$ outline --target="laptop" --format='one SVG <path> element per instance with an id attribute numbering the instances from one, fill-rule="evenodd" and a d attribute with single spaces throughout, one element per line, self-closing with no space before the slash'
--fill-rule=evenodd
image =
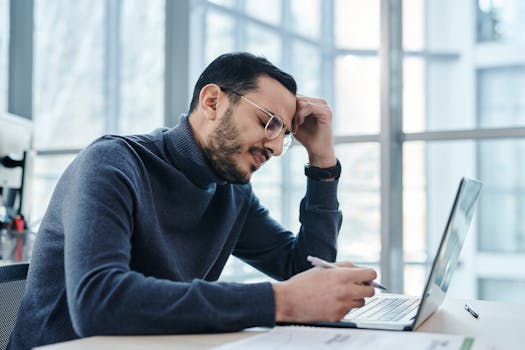
<path id="1" fill-rule="evenodd" d="M 415 297 L 396 294 L 383 293 L 371 298 L 367 298 L 365 305 L 360 308 L 353 309 L 339 322 L 318 322 L 308 323 L 308 325 L 315 326 L 376 329 L 387 330 L 403 330 L 407 331 L 414 330 L 428 318 L 443 302 L 459 258 L 464 241 L 475 211 L 482 187 L 481 183 L 472 179 L 462 178 L 453 203 L 452 208 L 423 293 L 421 297 Z"/>

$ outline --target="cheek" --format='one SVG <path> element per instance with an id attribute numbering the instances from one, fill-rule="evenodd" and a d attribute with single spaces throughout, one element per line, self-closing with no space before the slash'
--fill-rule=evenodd
<path id="1" fill-rule="evenodd" d="M 261 146 L 260 145 L 264 138 L 264 129 L 255 123 L 251 124 L 247 123 L 244 125 L 238 125 L 237 130 L 238 130 L 237 141 L 241 146 L 243 150 L 257 145 Z"/>
<path id="2" fill-rule="evenodd" d="M 249 111 L 237 110 L 237 113 L 233 112 L 232 118 L 232 122 L 235 126 L 236 132 L 236 138 L 235 142 L 240 145 L 243 152 L 252 147 L 256 146 L 260 147 L 265 137 L 265 133 L 264 128 L 260 123 L 258 117 Z"/>

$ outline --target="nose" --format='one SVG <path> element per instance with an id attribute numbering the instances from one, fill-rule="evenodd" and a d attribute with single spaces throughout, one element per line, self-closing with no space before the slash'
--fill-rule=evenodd
<path id="1" fill-rule="evenodd" d="M 263 145 L 272 155 L 273 156 L 280 156 L 283 152 L 284 139 L 284 135 L 285 134 L 281 133 L 276 137 L 272 139 L 270 139 L 266 138 L 264 142 L 263 141 Z"/>

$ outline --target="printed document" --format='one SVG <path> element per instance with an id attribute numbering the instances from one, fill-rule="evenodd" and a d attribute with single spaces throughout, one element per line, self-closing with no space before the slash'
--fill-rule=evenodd
<path id="1" fill-rule="evenodd" d="M 457 335 L 433 333 L 369 330 L 341 328 L 328 328 L 289 326 L 283 326 L 274 328 L 266 333 L 230 343 L 212 349 L 215 350 L 271 350 L 284 349 L 311 350 L 356 349 L 362 350 L 371 349 L 377 350 L 386 349 L 390 350 L 394 349 L 443 350 L 495 350 L 496 347 L 489 345 L 485 340 Z"/>

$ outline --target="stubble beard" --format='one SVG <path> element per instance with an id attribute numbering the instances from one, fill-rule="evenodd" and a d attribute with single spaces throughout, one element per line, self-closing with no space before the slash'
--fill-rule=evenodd
<path id="1" fill-rule="evenodd" d="M 223 179 L 230 183 L 241 184 L 245 184 L 249 182 L 251 175 L 250 173 L 239 168 L 234 159 L 234 156 L 241 153 L 242 146 L 239 142 L 240 134 L 233 121 L 233 111 L 231 105 L 225 112 L 219 125 L 210 136 L 209 141 L 205 145 L 203 150 L 206 157 L 216 174 Z"/>

